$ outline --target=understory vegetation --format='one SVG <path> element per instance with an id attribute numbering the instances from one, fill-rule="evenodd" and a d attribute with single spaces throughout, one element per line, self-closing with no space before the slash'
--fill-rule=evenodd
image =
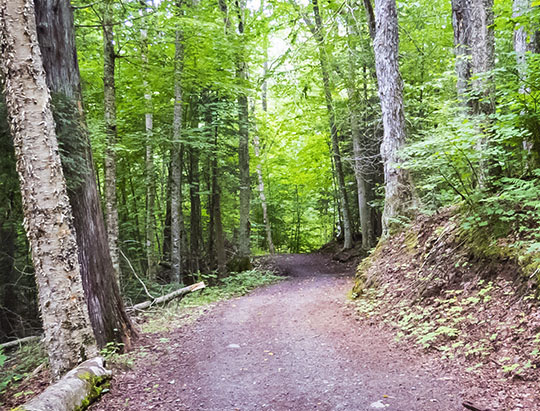
<path id="1" fill-rule="evenodd" d="M 491 242 L 491 235 L 485 236 L 485 227 L 477 227 L 473 236 L 470 228 L 462 228 L 468 219 L 458 207 L 443 213 L 422 217 L 409 228 L 380 244 L 358 267 L 352 303 L 361 319 L 372 324 L 393 329 L 396 340 L 459 366 L 474 386 L 481 387 L 482 393 L 490 396 L 497 409 L 511 409 L 525 400 L 534 402 L 534 398 L 523 398 L 534 392 L 540 366 L 540 313 L 538 302 L 537 269 L 530 268 L 534 257 L 520 258 L 514 247 L 514 241 Z M 486 387 L 480 383 L 485 380 L 491 383 Z"/>
<path id="2" fill-rule="evenodd" d="M 284 278 L 269 271 L 255 269 L 239 273 L 233 273 L 224 279 L 217 279 L 215 275 L 202 276 L 201 280 L 211 284 L 204 289 L 188 294 L 181 299 L 174 300 L 162 306 L 155 306 L 147 310 L 137 313 L 135 320 L 144 335 L 160 334 L 173 331 L 183 326 L 193 323 L 202 315 L 208 312 L 214 303 L 244 295 L 256 288 L 276 283 Z M 23 403 L 44 389 L 48 383 L 47 356 L 45 349 L 40 341 L 35 341 L 5 352 L 0 348 L 0 406 L 6 406 L 13 407 Z M 115 370 L 124 370 L 134 367 L 138 359 L 146 358 L 150 353 L 142 347 L 127 353 L 122 353 L 122 344 L 111 342 L 104 347 L 99 353 L 105 357 L 109 367 Z M 168 342 L 168 338 L 162 338 L 157 341 L 163 345 Z"/>

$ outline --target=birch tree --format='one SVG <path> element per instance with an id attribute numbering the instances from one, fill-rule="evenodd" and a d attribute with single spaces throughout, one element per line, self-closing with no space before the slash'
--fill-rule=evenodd
<path id="1" fill-rule="evenodd" d="M 73 219 L 60 159 L 48 89 L 37 37 L 34 4 L 32 0 L 0 0 L 0 40 L 1 68 L 5 81 L 6 102 L 11 131 L 13 136 L 25 218 L 25 229 L 31 245 L 44 331 L 44 341 L 48 352 L 52 375 L 55 380 L 79 362 L 96 354 L 96 344 L 91 328 L 83 290 L 77 253 L 77 244 L 73 224 Z"/>

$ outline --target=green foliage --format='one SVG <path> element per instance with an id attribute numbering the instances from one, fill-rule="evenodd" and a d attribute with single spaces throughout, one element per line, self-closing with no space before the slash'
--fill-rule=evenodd
<path id="1" fill-rule="evenodd" d="M 8 354 L 4 353 L 0 348 L 0 396 L 5 394 L 7 388 L 11 392 L 15 392 L 18 385 L 38 367 L 43 364 L 47 364 L 48 359 L 45 350 L 40 342 L 32 342 L 21 346 L 19 349 Z M 33 393 L 23 392 L 18 395 L 30 395 Z"/>
<path id="2" fill-rule="evenodd" d="M 284 278 L 277 276 L 270 272 L 255 270 L 250 270 L 239 273 L 232 273 L 228 276 L 219 280 L 215 286 L 208 287 L 198 292 L 192 293 L 183 298 L 181 302 L 181 306 L 190 307 L 204 305 L 218 301 L 243 295 L 256 288 L 274 283 Z"/>

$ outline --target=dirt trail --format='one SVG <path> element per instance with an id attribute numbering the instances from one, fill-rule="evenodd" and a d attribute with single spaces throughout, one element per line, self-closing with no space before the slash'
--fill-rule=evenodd
<path id="1" fill-rule="evenodd" d="M 352 285 L 351 269 L 331 261 L 326 255 L 277 255 L 276 265 L 291 276 L 286 281 L 256 291 L 249 295 L 219 304 L 195 324 L 184 327 L 168 335 L 152 337 L 141 342 L 152 347 L 153 353 L 145 364 L 115 378 L 111 391 L 93 410 L 262 410 L 371 410 L 375 409 L 398 410 L 461 410 L 457 381 L 429 363 L 428 359 L 397 350 L 390 341 L 391 337 L 374 327 L 360 328 L 346 302 L 346 294 Z M 155 344 L 160 337 L 169 339 L 163 344 Z"/>

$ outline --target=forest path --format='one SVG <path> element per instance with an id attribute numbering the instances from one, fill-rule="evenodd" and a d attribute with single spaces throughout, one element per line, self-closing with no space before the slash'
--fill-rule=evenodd
<path id="1" fill-rule="evenodd" d="M 256 290 L 249 295 L 220 303 L 195 323 L 164 335 L 155 335 L 142 341 L 152 354 L 134 370 L 116 377 L 111 390 L 93 410 L 265 410 L 370 410 L 379 408 L 389 410 L 461 410 L 458 383 L 423 357 L 396 349 L 388 334 L 375 327 L 360 327 L 345 296 L 352 286 L 351 269 L 334 262 L 325 254 L 275 256 L 275 264 L 290 278 L 277 284 Z"/>

